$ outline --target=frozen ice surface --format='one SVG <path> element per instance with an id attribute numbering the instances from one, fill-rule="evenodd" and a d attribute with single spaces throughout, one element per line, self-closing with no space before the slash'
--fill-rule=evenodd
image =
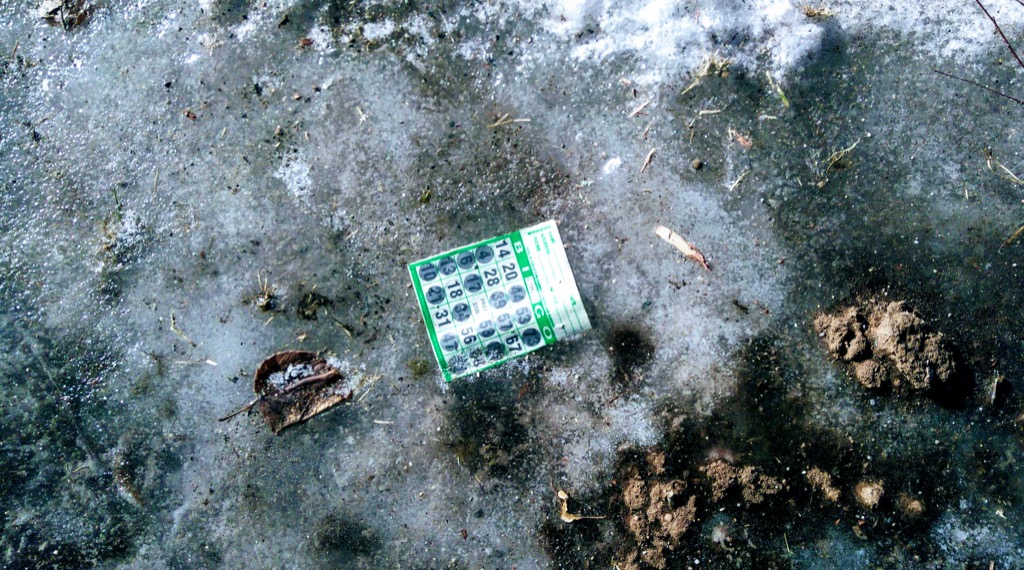
<path id="1" fill-rule="evenodd" d="M 722 449 L 785 480 L 790 490 L 768 509 L 706 504 L 676 565 L 771 567 L 1020 567 L 1024 564 L 1021 406 L 1024 239 L 1009 239 L 1024 221 L 1022 105 L 936 73 L 934 67 L 1021 99 L 1022 70 L 973 2 L 690 0 L 441 3 L 208 0 L 95 3 L 87 19 L 70 29 L 46 24 L 31 3 L 0 0 L 0 370 L 3 567 L 304 568 L 322 565 L 371 568 L 608 567 L 625 539 L 615 481 L 623 466 L 650 449 L 667 451 L 674 473 L 699 486 L 698 461 Z M 595 330 L 466 381 L 441 384 L 404 267 L 412 260 L 548 219 L 556 218 Z M 961 410 L 863 392 L 827 359 L 810 326 L 813 314 L 865 294 L 909 300 L 961 349 L 978 387 Z M 265 356 L 282 349 L 329 350 L 368 382 L 350 403 L 273 437 L 256 415 L 216 420 L 252 398 L 251 373 Z M 816 465 L 834 470 L 845 502 L 834 507 L 801 493 L 802 473 Z M 984 2 L 1011 41 L 1024 48 L 1024 8 L 1012 0 Z M 890 501 L 876 513 L 862 510 L 849 497 L 862 476 L 885 479 Z M 653 235 L 656 223 L 673 228 L 703 252 L 713 269 L 707 272 Z M 558 519 L 557 488 L 568 491 L 584 514 L 608 514 L 606 520 L 566 523 Z M 924 500 L 925 515 L 910 522 L 897 516 L 900 492 Z M 998 375 L 1017 388 L 998 408 L 989 405 L 989 382 Z M 732 551 L 709 539 L 717 524 L 733 525 Z"/>

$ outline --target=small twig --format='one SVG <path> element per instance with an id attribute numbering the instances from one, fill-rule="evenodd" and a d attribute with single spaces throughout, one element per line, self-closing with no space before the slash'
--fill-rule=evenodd
<path id="1" fill-rule="evenodd" d="M 279 394 L 284 394 L 292 392 L 302 387 L 318 383 L 326 382 L 331 380 L 344 378 L 338 370 L 332 368 L 332 369 L 326 372 L 304 378 L 286 386 L 278 391 Z"/>
<path id="2" fill-rule="evenodd" d="M 993 157 L 993 156 L 990 150 L 986 150 L 986 166 L 999 177 L 1019 185 L 1024 185 L 1024 181 Z M 993 166 L 993 165 L 1004 172 L 1000 173 Z"/>
<path id="3" fill-rule="evenodd" d="M 832 153 L 826 160 L 828 164 L 823 171 L 823 175 L 828 173 L 840 160 L 842 160 L 859 144 L 860 140 L 855 142 L 855 143 L 848 147 Z"/>
<path id="4" fill-rule="evenodd" d="M 174 364 L 183 365 L 200 365 L 204 364 L 212 366 L 217 366 L 217 363 L 211 359 L 206 359 L 204 360 L 177 360 L 173 361 Z"/>
<path id="5" fill-rule="evenodd" d="M 680 94 L 680 96 L 684 96 L 690 91 L 699 85 L 701 82 L 700 78 L 695 78 L 690 84 L 690 85 L 683 90 Z"/>
<path id="6" fill-rule="evenodd" d="M 645 128 L 641 135 L 641 138 L 645 140 L 647 139 L 647 136 L 653 125 L 654 121 L 652 120 Z"/>
<path id="7" fill-rule="evenodd" d="M 587 516 L 568 513 L 568 503 L 569 495 L 563 490 L 557 490 L 557 496 L 560 502 L 559 517 L 564 522 L 570 523 L 579 520 L 583 520 L 587 519 L 592 520 L 598 520 L 608 518 L 605 516 Z"/>
<path id="8" fill-rule="evenodd" d="M 752 148 L 753 144 L 752 140 L 747 136 L 743 134 L 736 130 L 729 128 L 727 131 L 728 136 L 737 142 L 743 149 L 748 150 Z"/>
<path id="9" fill-rule="evenodd" d="M 20 41 L 16 41 L 10 57 L 13 61 L 15 59 L 20 46 Z"/>
<path id="10" fill-rule="evenodd" d="M 377 419 L 371 421 L 376 424 L 383 425 L 393 425 L 394 423 L 393 421 L 385 420 L 375 420 Z"/>
<path id="11" fill-rule="evenodd" d="M 223 417 L 217 419 L 222 422 L 232 418 L 240 414 L 248 411 L 260 401 L 261 397 L 257 397 L 247 404 Z"/>
<path id="12" fill-rule="evenodd" d="M 652 160 L 657 148 L 652 148 L 647 154 L 642 164 L 639 172 L 642 174 L 647 168 L 651 164 Z"/>
<path id="13" fill-rule="evenodd" d="M 354 338 L 351 332 L 338 318 L 332 316 L 331 318 L 335 321 L 336 325 L 342 329 L 350 339 Z"/>
<path id="14" fill-rule="evenodd" d="M 816 20 L 822 20 L 830 18 L 835 14 L 826 8 L 815 8 L 807 5 L 803 5 L 799 7 L 801 11 L 806 17 Z"/>
<path id="15" fill-rule="evenodd" d="M 1005 35 L 994 17 L 993 17 L 979 0 L 975 0 L 975 1 L 985 14 L 991 21 L 1004 42 L 1021 67 L 1024 68 L 1024 63 L 1011 44 Z"/>
<path id="16" fill-rule="evenodd" d="M 645 102 L 641 104 L 631 111 L 628 115 L 629 118 L 633 118 L 643 112 L 643 111 L 654 99 L 650 99 Z"/>
<path id="17" fill-rule="evenodd" d="M 515 123 L 526 123 L 530 122 L 530 119 L 516 118 L 510 118 L 510 113 L 505 113 L 492 124 L 486 128 L 495 128 Z"/>
<path id="18" fill-rule="evenodd" d="M 362 401 L 370 392 L 377 382 L 381 377 L 380 375 L 376 375 L 370 382 L 369 386 L 357 400 L 357 403 Z"/>
<path id="19" fill-rule="evenodd" d="M 730 192 L 734 191 L 745 179 L 749 175 L 750 171 L 749 169 L 741 173 L 739 177 L 732 183 L 730 184 L 729 189 Z"/>
<path id="20" fill-rule="evenodd" d="M 1021 225 L 1014 233 L 1005 240 L 1003 245 L 1006 246 L 1012 245 L 1024 232 L 1024 225 Z"/>
<path id="21" fill-rule="evenodd" d="M 189 343 L 192 347 L 196 347 L 198 345 L 184 334 L 176 325 L 176 318 L 174 312 L 170 312 L 170 330 L 176 334 Z"/>
<path id="22" fill-rule="evenodd" d="M 1024 106 L 1024 100 L 1006 94 L 969 79 L 959 77 L 955 75 L 933 68 L 932 71 L 946 77 L 966 83 L 982 89 L 1001 97 L 1008 99 Z"/>

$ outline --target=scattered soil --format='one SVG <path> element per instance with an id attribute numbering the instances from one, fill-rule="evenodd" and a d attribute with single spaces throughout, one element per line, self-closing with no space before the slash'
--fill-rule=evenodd
<path id="1" fill-rule="evenodd" d="M 838 502 L 840 495 L 839 489 L 835 488 L 832 483 L 832 476 L 828 473 L 816 467 L 811 469 L 806 473 L 806 477 L 811 486 L 822 494 L 827 501 L 834 503 Z"/>
<path id="2" fill-rule="evenodd" d="M 683 480 L 668 478 L 659 478 L 652 476 L 664 473 L 665 456 L 661 453 L 652 452 L 647 454 L 647 467 L 648 475 L 645 479 L 635 468 L 621 485 L 621 499 L 626 508 L 624 525 L 632 539 L 616 556 L 616 563 L 621 570 L 639 570 L 643 568 L 655 568 L 659 570 L 666 568 L 672 552 L 680 546 L 683 537 L 697 518 L 696 495 L 692 494 Z"/>
<path id="3" fill-rule="evenodd" d="M 297 315 L 304 320 L 317 320 L 317 314 L 320 308 L 333 306 L 333 301 L 329 298 L 314 291 L 310 290 L 302 294 L 299 302 L 296 308 Z"/>
<path id="4" fill-rule="evenodd" d="M 773 495 L 782 490 L 783 486 L 777 478 L 762 474 L 756 466 L 735 466 L 723 460 L 714 460 L 699 468 L 710 479 L 712 490 L 712 501 L 717 502 L 723 500 L 734 487 L 738 487 L 745 502 L 749 505 L 761 504 L 767 496 Z"/>
<path id="5" fill-rule="evenodd" d="M 820 314 L 815 318 L 814 325 L 831 355 L 838 360 L 848 364 L 852 376 L 866 388 L 875 390 L 892 388 L 899 391 L 918 392 L 930 391 L 934 395 L 965 397 L 966 372 L 956 355 L 956 351 L 941 332 L 933 331 L 928 323 L 904 301 L 891 302 L 871 300 L 861 306 L 846 307 L 832 314 Z"/>

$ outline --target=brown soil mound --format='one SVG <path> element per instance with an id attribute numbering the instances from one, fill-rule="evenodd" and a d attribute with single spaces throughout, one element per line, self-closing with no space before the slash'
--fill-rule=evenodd
<path id="1" fill-rule="evenodd" d="M 862 306 L 845 307 L 832 314 L 819 314 L 814 321 L 814 325 L 831 355 L 839 361 L 847 363 L 852 374 L 864 387 L 871 389 L 895 388 L 900 390 L 919 391 L 931 390 L 936 394 L 964 393 L 965 374 L 952 346 L 941 332 L 934 331 L 923 318 L 904 301 L 891 302 L 871 300 Z"/>
<path id="2" fill-rule="evenodd" d="M 623 570 L 638 570 L 651 567 L 661 570 L 667 567 L 669 556 L 680 545 L 681 539 L 697 518 L 696 496 L 689 493 L 685 482 L 677 479 L 665 479 L 652 477 L 642 478 L 637 471 L 621 484 L 621 498 L 627 510 L 625 525 L 632 539 L 632 544 L 624 548 L 616 558 L 617 566 Z M 664 454 L 650 453 L 647 458 L 649 475 L 657 475 L 664 472 Z"/>

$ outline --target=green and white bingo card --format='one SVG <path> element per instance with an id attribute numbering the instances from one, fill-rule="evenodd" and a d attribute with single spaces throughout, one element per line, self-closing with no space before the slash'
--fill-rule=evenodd
<path id="1" fill-rule="evenodd" d="M 475 373 L 592 328 L 583 305 L 555 221 L 547 222 L 452 250 L 411 264 L 409 270 L 434 352 L 446 381 Z"/>

